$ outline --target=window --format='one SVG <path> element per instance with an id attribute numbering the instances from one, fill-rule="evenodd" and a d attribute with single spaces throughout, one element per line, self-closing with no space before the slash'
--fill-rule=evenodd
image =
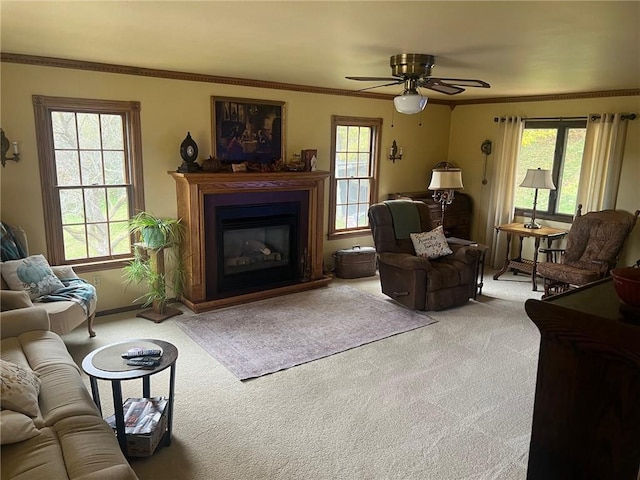
<path id="1" fill-rule="evenodd" d="M 538 189 L 537 213 L 538 217 L 562 221 L 570 220 L 577 210 L 576 203 L 586 131 L 586 120 L 557 121 L 527 121 L 524 128 L 517 172 L 517 185 L 515 199 L 515 215 L 531 214 L 536 189 L 519 187 L 528 169 L 542 168 L 551 171 L 556 190 Z"/>
<path id="2" fill-rule="evenodd" d="M 331 240 L 350 235 L 361 235 L 369 229 L 368 216 L 368 207 L 377 200 L 377 179 L 380 133 L 383 119 L 356 118 L 332 116 L 332 144 L 329 224 L 328 235 Z"/>
<path id="3" fill-rule="evenodd" d="M 144 209 L 142 182 L 140 119 L 140 103 L 33 96 L 34 106 L 49 261 L 55 264 L 92 264 L 110 262 L 119 267 L 118 261 L 131 257 L 131 239 L 128 233 L 128 220 L 136 211 Z"/>

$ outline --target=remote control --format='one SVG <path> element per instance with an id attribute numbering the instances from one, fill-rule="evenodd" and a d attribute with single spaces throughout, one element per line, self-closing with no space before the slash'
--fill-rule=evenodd
<path id="1" fill-rule="evenodd" d="M 135 366 L 145 368 L 151 368 L 155 367 L 160 364 L 159 363 L 158 361 L 141 358 L 142 359 L 132 359 L 127 361 L 127 365 L 131 366 Z"/>
<path id="2" fill-rule="evenodd" d="M 127 351 L 126 353 L 122 354 L 122 358 L 127 359 L 135 358 L 140 357 L 147 357 L 151 356 L 153 357 L 157 357 L 162 355 L 162 351 L 158 349 L 152 349 L 144 350 L 140 348 L 134 348 Z"/>

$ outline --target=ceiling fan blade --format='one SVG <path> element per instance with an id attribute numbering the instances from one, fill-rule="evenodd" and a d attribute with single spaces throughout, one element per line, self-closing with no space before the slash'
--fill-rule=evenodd
<path id="1" fill-rule="evenodd" d="M 403 83 L 403 81 L 397 81 L 395 82 L 386 84 L 378 85 L 361 89 L 357 90 L 357 92 L 360 92 L 369 90 L 388 86 L 397 85 L 401 83 Z"/>
<path id="2" fill-rule="evenodd" d="M 437 84 L 451 85 L 465 87 L 490 88 L 490 84 L 481 80 L 473 79 L 444 78 L 430 77 L 429 76 L 428 81 L 433 82 Z"/>
<path id="3" fill-rule="evenodd" d="M 354 80 L 359 81 L 393 81 L 398 83 L 402 83 L 403 81 L 404 80 L 392 77 L 357 77 L 347 76 L 346 79 Z"/>
<path id="4" fill-rule="evenodd" d="M 449 95 L 453 95 L 461 93 L 465 91 L 465 88 L 458 87 L 453 85 L 441 84 L 437 82 L 432 79 L 425 80 L 427 81 L 420 82 L 419 87 L 433 90 L 437 92 L 443 93 Z"/>

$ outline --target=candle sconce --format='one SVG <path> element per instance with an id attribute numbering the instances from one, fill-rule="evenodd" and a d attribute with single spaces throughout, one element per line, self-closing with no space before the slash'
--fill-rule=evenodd
<path id="1" fill-rule="evenodd" d="M 396 142 L 394 139 L 392 145 L 390 148 L 389 154 L 389 158 L 394 164 L 396 160 L 401 160 L 403 156 L 403 151 L 402 147 L 398 147 Z"/>
<path id="2" fill-rule="evenodd" d="M 20 159 L 18 148 L 18 141 L 11 142 L 8 140 L 3 130 L 0 128 L 0 134 L 1 140 L 0 144 L 1 146 L 1 155 L 0 160 L 3 168 L 5 166 L 7 161 L 13 161 L 18 162 Z M 13 157 L 7 157 L 6 155 L 9 150 L 12 144 L 13 148 Z"/>

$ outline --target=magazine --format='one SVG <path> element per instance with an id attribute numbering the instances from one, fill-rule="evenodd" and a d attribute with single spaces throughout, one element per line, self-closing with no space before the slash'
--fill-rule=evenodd
<path id="1" fill-rule="evenodd" d="M 123 405 L 125 428 L 125 434 L 136 434 L 140 435 L 151 434 L 159 424 L 168 400 L 164 397 L 153 397 L 151 398 L 129 398 Z M 106 419 L 110 426 L 115 430 L 116 426 L 115 415 L 112 415 Z"/>

